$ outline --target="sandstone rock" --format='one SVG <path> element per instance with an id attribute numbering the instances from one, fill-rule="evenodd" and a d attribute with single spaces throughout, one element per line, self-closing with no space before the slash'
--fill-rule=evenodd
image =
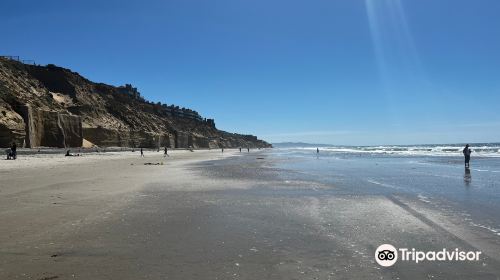
<path id="1" fill-rule="evenodd" d="M 0 105 L 0 147 L 10 147 L 13 142 L 15 142 L 17 146 L 22 147 L 24 142 L 25 134 L 25 126 L 23 118 L 18 114 L 12 110 L 9 106 Z"/>
<path id="2" fill-rule="evenodd" d="M 159 134 L 159 138 L 158 143 L 159 141 L 159 146 L 162 147 L 174 148 L 175 146 L 175 139 L 173 134 L 165 133 Z"/>
<path id="3" fill-rule="evenodd" d="M 174 131 L 175 139 L 175 148 L 188 148 L 189 146 L 189 139 L 190 135 L 188 133 L 180 131 L 176 131 L 175 133 Z"/>
<path id="4" fill-rule="evenodd" d="M 128 146 L 135 147 L 134 145 L 130 145 L 130 131 L 121 131 L 103 128 L 101 127 L 85 127 L 81 130 L 83 130 L 83 138 L 87 139 L 90 142 L 96 145 L 101 146 L 107 146 L 124 147 Z"/>
<path id="5" fill-rule="evenodd" d="M 82 126 L 81 117 L 57 112 L 35 109 L 28 105 L 20 107 L 19 109 L 23 116 L 25 125 L 26 136 L 25 140 L 26 146 L 31 148 L 43 146 L 44 147 L 58 147 L 62 148 L 69 147 L 81 147 L 83 139 L 82 134 Z"/>
<path id="6" fill-rule="evenodd" d="M 207 137 L 199 136 L 191 136 L 192 140 L 192 147 L 195 148 L 209 148 L 209 140 Z"/>
<path id="7" fill-rule="evenodd" d="M 81 147 L 83 142 L 82 120 L 80 116 L 76 116 L 67 114 L 59 114 L 59 125 L 64 138 L 64 143 L 65 147 Z"/>

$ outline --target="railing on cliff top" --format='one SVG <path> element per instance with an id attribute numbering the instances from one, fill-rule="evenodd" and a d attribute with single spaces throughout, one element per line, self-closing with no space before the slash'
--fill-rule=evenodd
<path id="1" fill-rule="evenodd" d="M 4 55 L 0 55 L 1 58 L 3 58 L 20 62 L 24 64 L 36 65 L 36 64 L 35 60 L 30 59 L 26 59 L 26 60 L 20 58 L 20 56 Z"/>

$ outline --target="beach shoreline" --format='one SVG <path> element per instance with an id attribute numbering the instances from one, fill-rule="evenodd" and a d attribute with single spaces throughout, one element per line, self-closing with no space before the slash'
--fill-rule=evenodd
<path id="1" fill-rule="evenodd" d="M 161 152 L 146 151 L 143 159 L 139 152 L 103 153 L 72 157 L 57 155 L 22 157 L 17 161 L 2 161 L 0 168 L 0 225 L 0 279 L 288 279 L 381 279 L 434 277 L 448 279 L 460 277 L 489 279 L 498 276 L 498 256 L 494 255 L 497 244 L 475 238 L 444 215 L 439 216 L 424 203 L 407 196 L 347 192 L 337 186 L 307 179 L 303 174 L 283 169 L 279 159 L 264 151 L 240 152 L 236 150 L 172 151 L 166 159 Z M 490 247 L 479 262 L 455 263 L 399 263 L 388 269 L 378 267 L 373 257 L 374 248 L 383 243 L 390 243 L 396 246 L 413 246 L 420 249 L 460 248 L 473 250 Z"/>

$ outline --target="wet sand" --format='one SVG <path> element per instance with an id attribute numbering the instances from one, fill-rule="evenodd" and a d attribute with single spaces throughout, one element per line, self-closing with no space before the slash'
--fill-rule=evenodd
<path id="1" fill-rule="evenodd" d="M 263 152 L 242 153 L 226 150 L 224 154 L 214 151 L 173 151 L 166 160 L 160 153 L 146 153 L 146 158 L 140 158 L 138 153 L 116 153 L 69 158 L 57 157 L 57 161 L 34 157 L 24 160 L 30 164 L 23 168 L 22 162 L 0 162 L 0 279 L 384 279 L 498 279 L 500 272 L 497 240 L 486 240 L 469 232 L 438 212 L 410 198 L 399 196 L 358 194 L 316 182 L 296 180 L 297 175 L 276 167 L 276 160 Z M 414 247 L 427 250 L 450 249 L 483 250 L 484 257 L 479 262 L 441 263 L 398 263 L 389 269 L 376 265 L 373 255 L 377 246 L 383 243 L 408 244 L 409 239 Z M 164 165 L 143 165 L 160 163 Z"/>

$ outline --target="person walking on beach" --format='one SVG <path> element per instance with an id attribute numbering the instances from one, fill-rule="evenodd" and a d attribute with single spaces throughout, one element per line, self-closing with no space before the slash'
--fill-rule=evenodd
<path id="1" fill-rule="evenodd" d="M 168 150 L 166 146 L 165 145 L 164 152 L 164 157 L 168 156 Z"/>
<path id="2" fill-rule="evenodd" d="M 224 148 L 222 146 L 221 151 L 222 149 L 222 153 L 224 153 Z"/>
<path id="3" fill-rule="evenodd" d="M 17 159 L 17 147 L 15 142 L 13 142 L 11 148 L 12 156 L 14 160 Z"/>
<path id="4" fill-rule="evenodd" d="M 240 146 L 239 149 L 240 154 L 242 150 Z"/>
<path id="5" fill-rule="evenodd" d="M 319 148 L 317 148 L 317 154 L 319 154 Z"/>
<path id="6" fill-rule="evenodd" d="M 465 159 L 465 168 L 469 168 L 470 166 L 470 156 L 472 151 L 471 150 L 469 147 L 469 144 L 466 144 L 465 149 L 464 147 L 463 152 Z"/>
<path id="7" fill-rule="evenodd" d="M 12 148 L 10 148 L 6 150 L 7 158 L 7 160 L 13 160 L 15 159 L 14 155 L 14 151 L 13 153 Z"/>
<path id="8" fill-rule="evenodd" d="M 251 148 L 247 147 L 247 151 L 249 154 L 250 149 Z"/>
<path id="9" fill-rule="evenodd" d="M 143 149 L 142 146 L 140 150 L 141 156 L 142 157 L 144 157 Z"/>

